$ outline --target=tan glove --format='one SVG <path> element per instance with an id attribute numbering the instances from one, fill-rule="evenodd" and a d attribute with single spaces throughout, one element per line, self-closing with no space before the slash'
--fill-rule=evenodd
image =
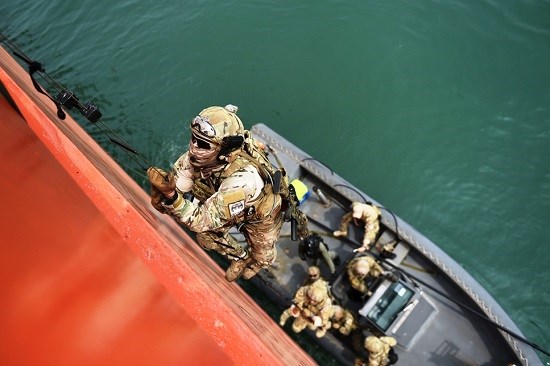
<path id="1" fill-rule="evenodd" d="M 153 186 L 151 186 L 151 192 L 150 190 L 151 198 L 151 203 L 154 208 L 161 213 L 166 213 L 166 209 L 165 208 L 162 204 L 163 199 L 164 201 L 164 197 L 162 194 L 158 189 Z"/>
<path id="2" fill-rule="evenodd" d="M 150 167 L 147 171 L 148 177 L 152 186 L 162 194 L 165 198 L 170 199 L 174 196 L 176 187 L 174 174 L 172 172 L 168 173 L 159 168 L 154 167 Z"/>

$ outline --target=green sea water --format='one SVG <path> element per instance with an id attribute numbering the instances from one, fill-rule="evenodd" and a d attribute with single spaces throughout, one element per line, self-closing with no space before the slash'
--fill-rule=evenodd
<path id="1" fill-rule="evenodd" d="M 426 235 L 472 274 L 499 302 L 530 341 L 550 350 L 550 0 L 372 1 L 368 0 L 314 1 L 146 1 L 5 1 L 0 2 L 0 30 L 46 67 L 46 71 L 85 101 L 92 99 L 103 111 L 103 121 L 156 165 L 167 167 L 186 147 L 189 136 L 187 126 L 191 118 L 208 105 L 236 104 L 247 127 L 262 121 L 350 181 Z M 90 133 L 145 187 L 145 181 L 138 166 L 91 125 L 82 122 Z M 545 363 L 550 359 L 539 354 Z"/>

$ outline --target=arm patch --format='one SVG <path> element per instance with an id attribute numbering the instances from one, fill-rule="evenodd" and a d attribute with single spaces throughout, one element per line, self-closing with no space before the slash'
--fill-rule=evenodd
<path id="1" fill-rule="evenodd" d="M 223 201 L 229 215 L 230 216 L 236 216 L 243 212 L 245 207 L 245 194 L 243 190 L 236 190 L 223 194 Z"/>

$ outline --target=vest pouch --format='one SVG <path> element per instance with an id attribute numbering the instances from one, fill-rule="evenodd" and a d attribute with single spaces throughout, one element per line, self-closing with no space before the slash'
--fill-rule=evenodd
<path id="1" fill-rule="evenodd" d="M 212 188 L 196 179 L 194 183 L 193 187 L 191 191 L 194 197 L 200 201 L 200 202 L 204 202 L 211 196 L 215 193 L 215 192 Z"/>

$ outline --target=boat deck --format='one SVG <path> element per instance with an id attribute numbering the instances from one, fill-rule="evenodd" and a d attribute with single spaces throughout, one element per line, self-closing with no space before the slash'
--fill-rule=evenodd
<path id="1" fill-rule="evenodd" d="M 537 365 L 541 363 L 530 348 L 502 333 L 493 325 L 429 289 L 423 283 L 470 308 L 484 314 L 478 303 L 472 300 L 472 294 L 465 292 L 448 273 L 459 273 L 458 265 L 403 221 L 384 212 L 379 241 L 388 242 L 395 238 L 395 223 L 397 219 L 400 236 L 395 259 L 388 261 L 422 282 L 416 284 L 420 290 L 421 295 L 412 315 L 396 329 L 388 329 L 386 334 L 396 336 L 400 334 L 403 340 L 396 348 L 400 365 L 493 365 L 524 364 Z M 332 232 L 339 228 L 341 217 L 348 212 L 352 201 L 363 201 L 356 188 L 264 125 L 256 125 L 252 130 L 254 137 L 266 143 L 272 150 L 270 158 L 274 165 L 282 164 L 291 179 L 299 178 L 312 192 L 314 187 L 320 188 L 331 201 L 330 207 L 325 207 L 314 192 L 299 206 L 309 219 L 309 229 L 320 234 L 330 250 L 338 253 L 339 261 L 335 273 L 331 273 L 321 259 L 318 263 L 323 276 L 332 286 L 332 292 L 339 304 L 355 311 L 359 310 L 363 304 L 356 301 L 345 286 L 347 282 L 345 264 L 354 256 L 353 249 L 360 246 L 364 232 L 351 224 L 347 240 L 333 237 Z M 261 274 L 263 279 L 255 281 L 272 300 L 278 302 L 281 310 L 290 306 L 293 296 L 306 277 L 308 266 L 314 262 L 303 261 L 298 254 L 298 242 L 290 241 L 290 225 L 286 224 L 278 244 L 278 258 L 276 266 Z M 352 347 L 352 341 L 331 330 L 320 341 L 344 363 L 352 362 L 356 355 L 341 344 Z M 507 317 L 490 296 L 468 275 L 464 273 L 460 276 L 466 287 L 479 291 L 480 301 L 490 305 L 494 309 L 484 309 L 497 314 L 507 321 Z M 508 320 L 507 327 L 521 334 L 512 322 Z M 429 249 L 439 256 L 433 259 L 426 255 Z M 446 274 L 437 264 L 438 262 L 448 269 Z M 379 205 L 376 201 L 365 195 L 366 199 Z M 383 264 L 387 270 L 392 270 L 392 266 Z M 289 324 L 284 327 L 291 332 Z M 269 282 L 272 288 L 262 283 Z M 521 360 L 517 353 L 524 356 Z"/>

